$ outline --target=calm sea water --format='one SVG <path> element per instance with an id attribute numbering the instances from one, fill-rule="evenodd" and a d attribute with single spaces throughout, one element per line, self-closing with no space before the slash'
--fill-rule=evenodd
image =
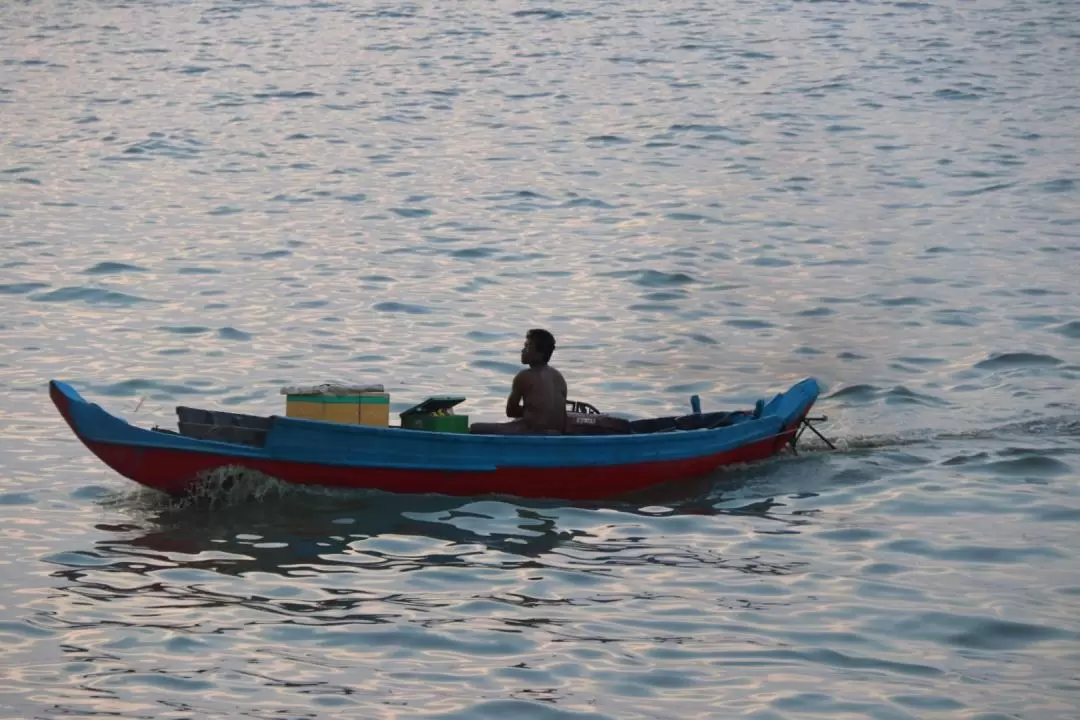
<path id="1" fill-rule="evenodd" d="M 0 712 L 4 717 L 247 718 L 1074 718 L 1080 715 L 1080 282 L 1080 8 L 1068 0 L 597 2 L 339 2 L 34 0 L 0 6 Z M 49 405 L 44 383 L 60 377 L 125 418 L 172 425 L 175 404 L 280 413 L 282 385 L 335 379 L 385 382 L 397 411 L 434 393 L 464 393 L 473 418 L 497 419 L 525 329 L 550 326 L 574 397 L 637 416 L 685 411 L 694 392 L 708 410 L 745 404 L 812 374 L 826 387 L 819 406 L 840 449 L 739 469 L 642 501 L 591 504 L 286 492 L 271 485 L 208 510 L 173 505 L 111 473 L 77 443 Z"/>

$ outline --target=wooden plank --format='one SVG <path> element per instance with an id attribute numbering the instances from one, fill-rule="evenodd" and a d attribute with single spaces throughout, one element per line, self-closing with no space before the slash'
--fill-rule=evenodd
<path id="1" fill-rule="evenodd" d="M 179 424 L 180 434 L 191 438 L 246 445 L 257 447 L 264 447 L 267 433 L 263 430 L 234 426 L 181 422 Z"/>
<path id="2" fill-rule="evenodd" d="M 180 422 L 208 425 L 242 427 L 263 430 L 269 430 L 272 424 L 272 418 L 259 416 L 221 411 L 213 411 L 182 406 L 177 406 L 176 411 Z"/>

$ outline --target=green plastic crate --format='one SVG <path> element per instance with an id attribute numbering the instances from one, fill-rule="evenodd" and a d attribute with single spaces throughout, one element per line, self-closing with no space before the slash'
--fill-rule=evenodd
<path id="1" fill-rule="evenodd" d="M 445 432 L 467 433 L 469 429 L 469 417 L 464 415 L 448 415 L 444 416 L 426 415 L 414 415 L 402 418 L 402 427 L 408 429 Z"/>
<path id="2" fill-rule="evenodd" d="M 403 411 L 400 415 L 402 428 L 409 429 L 440 432 L 467 433 L 469 429 L 469 417 L 465 415 L 437 415 L 433 413 L 442 410 L 449 410 L 467 398 L 456 396 L 439 396 L 429 398 L 420 404 Z"/>

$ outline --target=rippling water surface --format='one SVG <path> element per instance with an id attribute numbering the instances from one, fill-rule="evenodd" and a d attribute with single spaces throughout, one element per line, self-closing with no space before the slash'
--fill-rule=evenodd
<path id="1" fill-rule="evenodd" d="M 1080 9 L 1068 0 L 597 2 L 334 2 L 41 0 L 0 7 L 0 702 L 3 717 L 494 718 L 1074 718 L 1080 715 L 1080 387 L 1080 129 Z M 709 410 L 752 401 L 808 374 L 819 378 L 837 452 L 818 452 L 725 473 L 651 498 L 594 504 L 287 492 L 268 481 L 211 509 L 172 505 L 109 472 L 73 439 L 47 401 L 45 381 L 61 377 L 104 406 L 143 424 L 172 424 L 174 404 L 279 413 L 281 385 L 339 379 L 385 382 L 396 412 L 432 393 L 461 392 L 474 419 L 498 417 L 524 329 L 550 326 L 574 397 L 636 415 L 679 411 L 696 392 Z"/>

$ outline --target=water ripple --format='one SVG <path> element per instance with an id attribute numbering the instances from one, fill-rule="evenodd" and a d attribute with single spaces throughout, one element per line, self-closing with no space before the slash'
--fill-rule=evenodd
<path id="1" fill-rule="evenodd" d="M 921 2 L 676 4 L 291 3 L 167 1 L 141 5 L 137 22 L 122 4 L 5 4 L 0 11 L 4 161 L 0 170 L 0 510 L 5 511 L 0 632 L 10 713 L 21 716 L 376 717 L 1075 717 L 1075 562 L 1080 424 L 1076 259 L 1078 255 L 1075 14 L 1063 3 L 983 3 L 963 9 Z M 826 387 L 817 409 L 838 452 L 806 432 L 798 456 L 596 505 L 293 491 L 267 478 L 227 474 L 202 505 L 180 505 L 132 488 L 76 442 L 48 404 L 45 380 L 65 377 L 95 401 L 144 426 L 176 427 L 175 404 L 281 414 L 280 386 L 336 378 L 386 384 L 396 413 L 432 394 L 463 393 L 471 418 L 500 419 L 525 329 L 551 327 L 572 395 L 626 416 L 685 414 L 692 393 L 709 409 L 745 407 L 808 374 Z"/>

